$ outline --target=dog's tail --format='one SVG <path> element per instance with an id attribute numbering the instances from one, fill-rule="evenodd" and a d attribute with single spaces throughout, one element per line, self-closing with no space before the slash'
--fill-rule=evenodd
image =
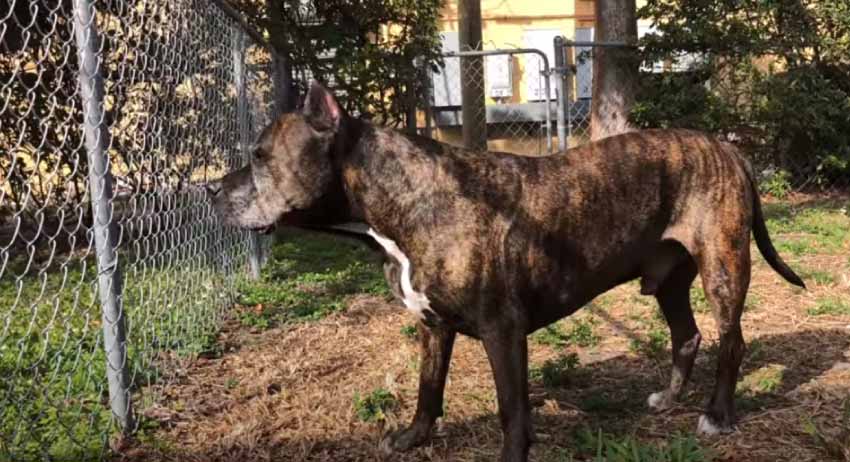
<path id="1" fill-rule="evenodd" d="M 753 194 L 753 232 L 758 249 L 770 266 L 785 279 L 792 284 L 805 288 L 805 284 L 801 278 L 785 263 L 776 250 L 772 243 L 767 229 L 762 210 L 761 203 L 758 191 L 751 168 L 748 167 Z"/>

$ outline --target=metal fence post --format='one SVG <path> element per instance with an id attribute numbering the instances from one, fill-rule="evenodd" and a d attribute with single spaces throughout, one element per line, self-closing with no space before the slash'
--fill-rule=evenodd
<path id="1" fill-rule="evenodd" d="M 232 43 L 232 53 L 234 80 L 237 96 L 237 118 L 240 148 L 245 162 L 250 161 L 251 150 L 249 146 L 251 141 L 248 100 L 245 83 L 246 72 L 245 59 L 246 40 L 245 33 L 239 29 L 234 29 Z M 251 231 L 249 242 L 249 262 L 250 276 L 254 279 L 259 279 L 262 259 L 262 247 L 259 233 Z"/>
<path id="2" fill-rule="evenodd" d="M 553 143 L 552 142 L 551 105 L 552 101 L 551 94 L 551 69 L 545 54 L 543 57 L 545 80 L 544 78 L 546 96 L 545 101 L 545 108 L 544 112 L 545 116 L 546 136 L 547 153 L 552 154 Z"/>
<path id="3" fill-rule="evenodd" d="M 422 84 L 422 93 L 423 99 L 421 108 L 424 119 L 424 126 L 420 133 L 418 121 L 419 108 L 414 107 L 414 113 L 417 120 L 414 126 L 414 133 L 419 133 L 429 138 L 432 137 L 431 114 L 431 80 L 429 72 L 429 66 L 423 58 L 419 57 L 413 60 L 416 71 L 417 78 L 422 80 L 416 83 Z M 416 100 L 415 94 L 413 99 Z"/>
<path id="4" fill-rule="evenodd" d="M 565 41 L 563 50 L 564 52 L 564 59 L 565 73 L 563 74 L 564 84 L 564 104 L 566 115 L 566 132 L 565 145 L 569 147 L 569 141 L 572 136 L 573 116 L 572 117 L 573 100 L 574 76 L 576 69 L 573 54 L 575 52 L 574 43 L 569 41 Z"/>
<path id="5" fill-rule="evenodd" d="M 557 76 L 556 81 L 557 101 L 557 108 L 556 112 L 557 122 L 558 147 L 560 152 L 565 152 L 567 145 L 565 119 L 566 102 L 565 93 L 564 76 L 566 71 L 564 39 L 563 35 L 554 37 L 554 71 Z"/>
<path id="6" fill-rule="evenodd" d="M 121 302 L 122 280 L 116 249 L 118 236 L 113 210 L 113 183 L 108 156 L 109 134 L 104 118 L 104 85 L 102 73 L 102 62 L 98 55 L 101 45 L 96 26 L 94 0 L 74 0 L 75 38 L 79 56 L 79 76 L 83 115 L 83 127 L 89 166 L 89 180 L 98 275 L 98 288 L 102 311 L 102 324 L 107 365 L 108 389 L 111 409 L 125 436 L 135 428 L 130 392 L 130 382 L 127 364 L 125 315 Z"/>

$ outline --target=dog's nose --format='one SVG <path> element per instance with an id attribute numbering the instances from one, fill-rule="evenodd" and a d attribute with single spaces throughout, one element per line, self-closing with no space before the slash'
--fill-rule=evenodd
<path id="1" fill-rule="evenodd" d="M 214 197 L 220 193 L 221 189 L 221 181 L 212 181 L 204 185 L 204 189 L 205 189 L 209 196 Z"/>

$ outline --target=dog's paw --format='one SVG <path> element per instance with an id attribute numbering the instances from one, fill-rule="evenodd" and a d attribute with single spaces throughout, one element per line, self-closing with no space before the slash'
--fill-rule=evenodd
<path id="1" fill-rule="evenodd" d="M 698 424 L 697 433 L 700 434 L 710 436 L 733 433 L 735 429 L 733 425 L 717 425 L 710 416 L 706 414 L 702 414 L 699 419 Z"/>
<path id="2" fill-rule="evenodd" d="M 385 436 L 382 440 L 379 447 L 382 453 L 386 455 L 390 455 L 394 453 L 407 451 L 426 442 L 429 436 L 429 431 L 421 429 L 415 425 L 406 429 L 391 433 Z"/>
<path id="3" fill-rule="evenodd" d="M 650 394 L 647 400 L 647 404 L 650 409 L 657 412 L 665 411 L 673 406 L 673 401 L 668 390 L 657 392 Z"/>

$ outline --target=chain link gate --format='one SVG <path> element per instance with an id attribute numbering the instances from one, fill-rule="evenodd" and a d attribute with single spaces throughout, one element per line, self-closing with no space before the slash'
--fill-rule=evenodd
<path id="1" fill-rule="evenodd" d="M 535 156 L 553 153 L 553 123 L 555 111 L 555 96 L 552 85 L 549 58 L 544 51 L 531 48 L 516 48 L 475 51 L 450 52 L 443 55 L 443 64 L 438 71 L 430 74 L 431 83 L 430 94 L 426 102 L 423 133 L 427 136 L 451 144 L 463 146 L 464 142 L 461 132 L 463 116 L 461 89 L 463 83 L 475 86 L 474 90 L 482 97 L 470 105 L 476 125 L 482 127 L 488 150 Z"/>
<path id="2" fill-rule="evenodd" d="M 774 151 L 775 146 L 765 141 L 764 127 L 753 121 L 743 121 L 725 131 L 717 130 L 713 132 L 714 136 L 739 146 L 751 161 L 763 191 L 773 195 L 785 196 L 793 192 L 819 195 L 826 193 L 845 197 L 850 186 L 850 176 L 845 174 L 850 164 L 847 155 L 847 148 L 837 147 L 834 154 L 820 159 L 806 146 L 802 146 L 791 154 Z M 624 42 L 606 42 L 571 39 L 558 35 L 554 40 L 554 65 L 551 70 L 558 100 L 556 112 L 556 134 L 559 152 L 589 142 L 590 137 L 594 50 L 601 48 L 634 48 Z M 640 70 L 642 85 L 646 79 L 650 84 L 676 75 L 681 76 L 692 72 L 699 67 L 703 56 L 697 53 L 685 53 L 677 59 L 642 63 Z M 733 78 L 728 79 L 704 77 L 700 84 L 719 101 L 740 99 L 741 90 L 735 86 L 741 84 Z"/>
<path id="3" fill-rule="evenodd" d="M 555 64 L 551 72 L 556 76 L 555 81 L 557 96 L 557 134 L 559 151 L 584 144 L 590 141 L 591 133 L 591 113 L 593 74 L 593 50 L 597 48 L 628 48 L 627 44 L 623 42 L 574 41 L 558 35 L 553 42 Z"/>
<path id="4" fill-rule="evenodd" d="M 110 436 L 117 428 L 127 435 L 141 425 L 163 390 L 181 376 L 181 359 L 207 351 L 224 310 L 230 306 L 241 279 L 259 271 L 264 243 L 252 233 L 221 227 L 199 185 L 243 164 L 256 130 L 271 121 L 270 52 L 227 11 L 207 0 L 11 0 L 0 7 L 0 377 L 0 460 L 91 460 L 106 456 Z"/>

